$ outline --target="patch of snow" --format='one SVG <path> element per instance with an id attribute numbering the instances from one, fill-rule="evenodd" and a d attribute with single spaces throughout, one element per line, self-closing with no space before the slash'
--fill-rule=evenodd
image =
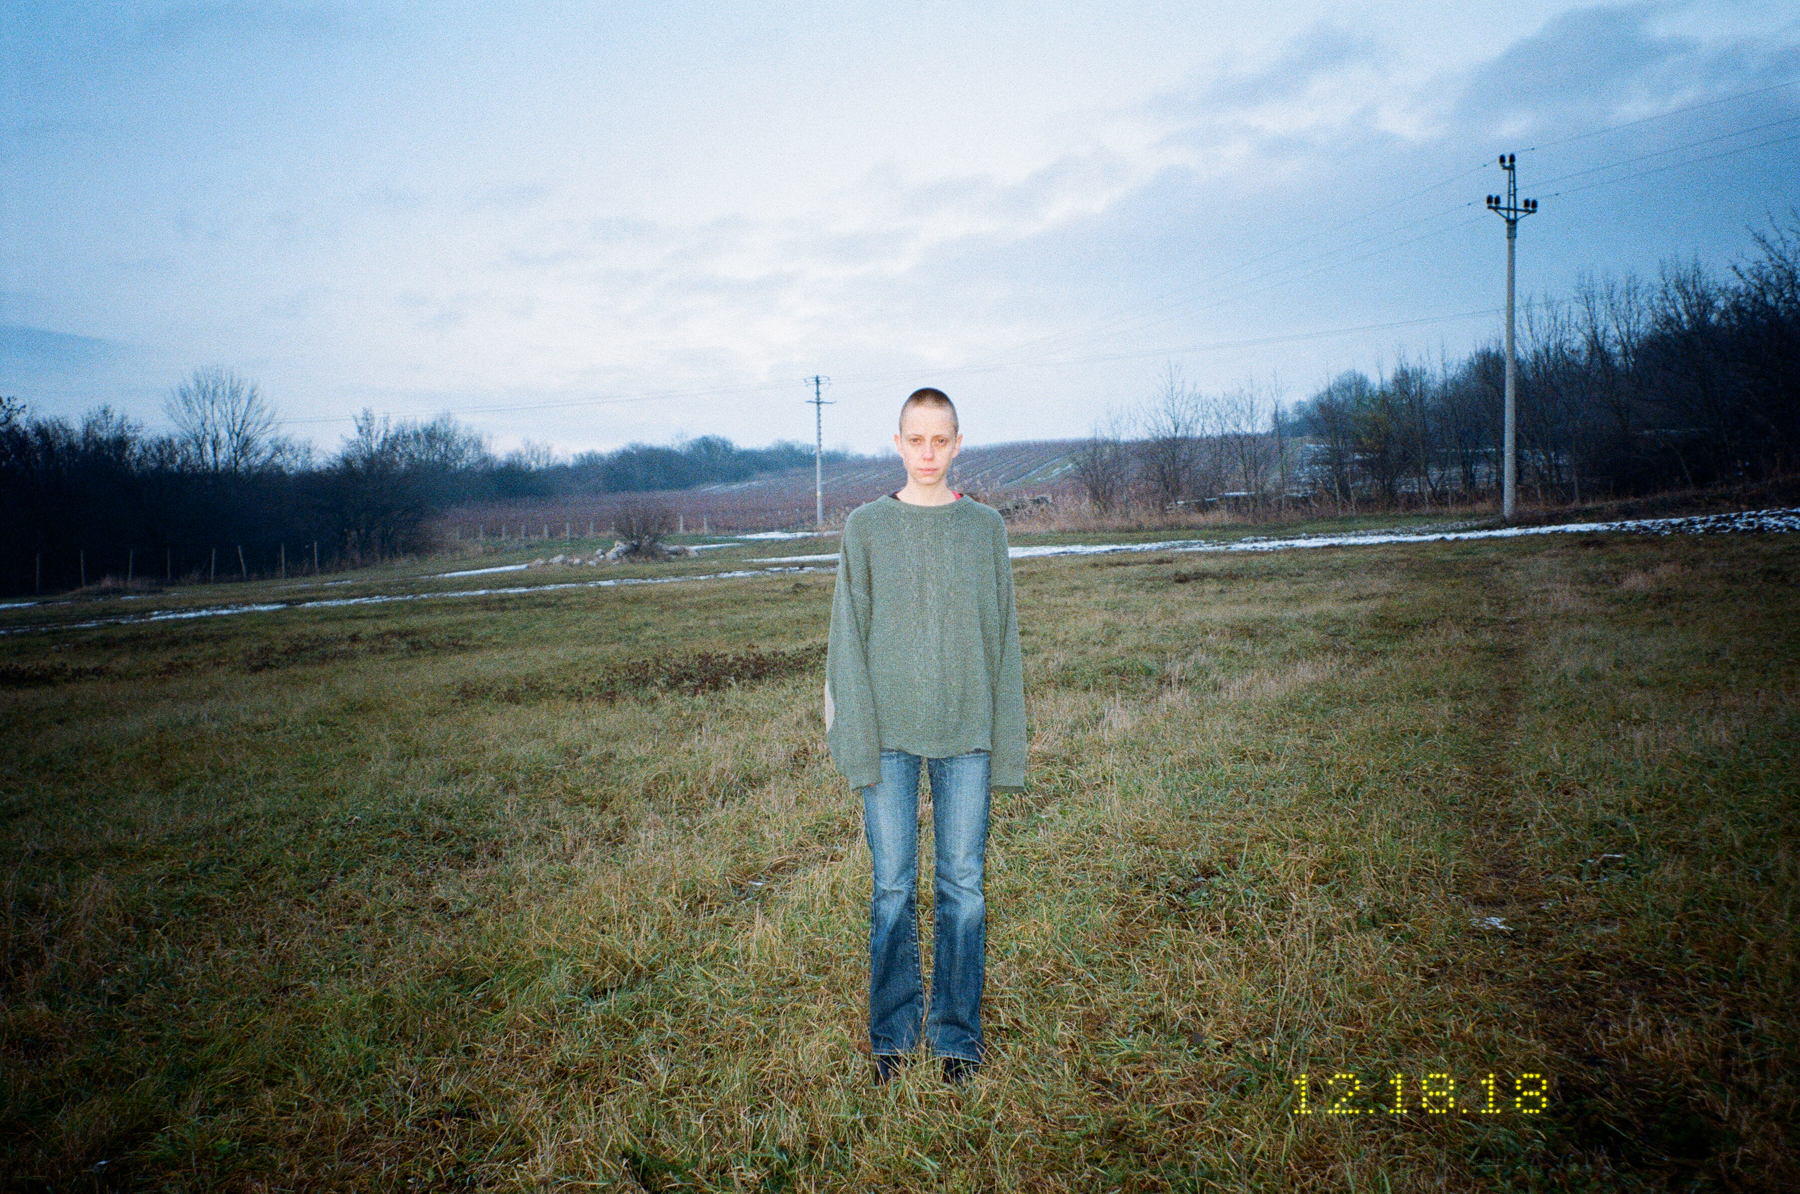
<path id="1" fill-rule="evenodd" d="M 1193 553 L 1228 552 L 1265 552 L 1294 549 L 1497 539 L 1565 533 L 1626 533 L 1656 535 L 1738 533 L 1779 533 L 1800 531 L 1800 507 L 1697 517 L 1486 529 L 1465 531 L 1363 532 L 1275 539 L 1252 536 L 1237 540 L 1171 540 L 1142 543 L 1070 544 L 1009 548 L 1011 559 L 1025 559 L 1122 553 L 1176 552 Z M 756 558 L 754 563 L 836 562 L 837 553 L 815 555 Z"/>
<path id="2" fill-rule="evenodd" d="M 439 574 L 432 574 L 432 578 L 453 578 L 511 572 L 526 570 L 530 565 L 521 563 L 477 569 L 453 571 Z"/>
<path id="3" fill-rule="evenodd" d="M 92 628 L 104 626 L 148 623 L 274 611 L 355 606 L 397 602 L 533 594 L 557 590 L 652 585 L 823 571 L 817 567 L 743 569 L 709 574 L 660 577 L 628 577 L 495 588 L 318 599 L 280 603 L 264 603 L 159 611 L 61 624 L 43 624 L 0 628 L 0 636 L 23 633 Z"/>
<path id="4" fill-rule="evenodd" d="M 1498 528 L 1483 530 L 1427 532 L 1394 532 L 1309 536 L 1285 539 L 1248 539 L 1233 541 L 1179 540 L 1134 544 L 1069 545 L 1014 548 L 1009 553 L 1015 559 L 1053 556 L 1166 551 L 1191 552 L 1274 551 L 1287 549 L 1496 539 L 1555 534 L 1615 532 L 1652 535 L 1738 533 L 1788 533 L 1800 531 L 1800 507 L 1694 517 Z"/>
<path id="5" fill-rule="evenodd" d="M 24 602 L 0 603 L 0 610 L 24 608 L 35 606 L 40 603 L 34 601 L 22 601 Z"/>
<path id="6" fill-rule="evenodd" d="M 763 532 L 748 533 L 735 536 L 736 540 L 747 541 L 777 541 L 810 538 L 815 537 L 826 532 L 800 532 L 767 531 Z"/>
<path id="7" fill-rule="evenodd" d="M 1471 927 L 1479 929 L 1506 932 L 1512 931 L 1502 918 L 1495 916 L 1473 917 L 1470 922 Z"/>
<path id="8" fill-rule="evenodd" d="M 147 614 L 94 620 L 74 625 L 83 627 L 142 622 L 154 622 L 184 620 L 232 614 L 274 611 L 294 607 L 284 603 L 256 603 L 236 606 L 212 607 L 200 607 L 182 610 L 153 611 Z M 325 604 L 329 602 L 307 602 L 300 605 Z"/>
<path id="9" fill-rule="evenodd" d="M 1458 531 L 1307 536 L 1282 540 L 1247 539 L 1236 541 L 1180 540 L 1132 544 L 1084 544 L 1011 548 L 1013 559 L 1137 552 L 1197 552 L 1270 551 L 1298 548 L 1457 541 L 1568 533 L 1625 533 L 1654 535 L 1740 533 L 1789 533 L 1800 531 L 1800 507 L 1692 517 Z M 64 624 L 43 624 L 0 628 L 0 635 L 218 616 L 267 611 L 546 592 L 563 589 L 662 584 L 827 570 L 823 565 L 838 561 L 838 553 L 754 559 L 748 562 L 780 566 L 681 576 L 614 578 L 487 589 L 369 596 L 158 611 Z M 743 539 L 791 539 L 812 537 L 809 533 L 776 531 L 739 536 Z M 518 571 L 526 565 L 512 565 L 437 575 L 447 577 Z M 0 609 L 67 602 L 25 602 L 3 605 Z M 332 585 L 354 583 L 347 579 L 322 583 Z"/>

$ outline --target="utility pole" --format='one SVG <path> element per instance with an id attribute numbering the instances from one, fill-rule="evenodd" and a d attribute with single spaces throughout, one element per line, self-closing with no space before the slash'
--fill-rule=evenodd
<path id="1" fill-rule="evenodd" d="M 816 375 L 807 380 L 813 385 L 815 392 L 814 398 L 807 401 L 815 406 L 816 435 L 815 440 L 815 526 L 823 530 L 822 473 L 822 405 L 835 404 L 822 401 L 822 385 L 828 383 L 830 379 Z"/>
<path id="2" fill-rule="evenodd" d="M 1515 325 L 1515 246 L 1518 220 L 1538 210 L 1535 199 L 1518 200 L 1514 154 L 1500 154 L 1498 163 L 1507 175 L 1506 195 L 1487 195 L 1487 207 L 1505 220 L 1507 248 L 1502 516 L 1509 521 L 1514 515 L 1516 495 L 1516 435 L 1515 430 L 1516 384 Z"/>

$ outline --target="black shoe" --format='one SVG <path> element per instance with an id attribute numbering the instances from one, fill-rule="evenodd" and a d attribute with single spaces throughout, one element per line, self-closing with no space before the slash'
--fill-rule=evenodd
<path id="1" fill-rule="evenodd" d="M 904 1066 L 910 1063 L 912 1056 L 905 1054 L 877 1054 L 875 1058 L 878 1084 L 884 1084 L 896 1077 Z"/>
<path id="2" fill-rule="evenodd" d="M 951 1056 L 942 1058 L 942 1069 L 944 1082 L 954 1085 L 961 1084 L 976 1074 L 981 1068 L 979 1062 Z"/>

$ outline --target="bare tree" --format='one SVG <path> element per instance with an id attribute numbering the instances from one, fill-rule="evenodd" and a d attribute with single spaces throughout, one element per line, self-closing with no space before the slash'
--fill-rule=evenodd
<path id="1" fill-rule="evenodd" d="M 1366 399 L 1371 387 L 1369 379 L 1358 371 L 1341 373 L 1313 398 L 1308 409 L 1308 420 L 1315 434 L 1323 440 L 1321 480 L 1337 502 L 1348 502 L 1353 512 L 1356 508 L 1356 486 L 1358 479 L 1357 430 L 1357 410 Z"/>
<path id="2" fill-rule="evenodd" d="M 473 469 L 490 462 L 485 437 L 476 432 L 462 428 L 448 412 L 429 422 L 399 424 L 394 430 L 402 442 L 401 453 L 411 467 L 437 469 L 449 472 Z"/>
<path id="3" fill-rule="evenodd" d="M 1404 446 L 1404 458 L 1412 473 L 1411 488 L 1416 497 L 1427 500 L 1436 500 L 1439 474 L 1433 472 L 1433 430 L 1431 426 L 1434 392 L 1433 379 L 1427 363 L 1409 363 L 1402 355 L 1386 387 L 1393 395 L 1393 406 L 1400 428 L 1399 440 Z"/>
<path id="4" fill-rule="evenodd" d="M 686 549 L 665 547 L 662 539 L 677 529 L 677 514 L 667 502 L 645 497 L 635 497 L 622 502 L 615 510 L 612 527 L 619 540 L 607 558 L 616 559 L 628 556 L 654 560 L 673 554 L 682 554 Z"/>
<path id="5" fill-rule="evenodd" d="M 1290 475 L 1290 439 L 1286 414 L 1279 387 L 1272 392 L 1273 401 L 1271 413 L 1270 435 L 1274 453 L 1275 466 L 1278 472 L 1279 488 L 1278 505 L 1284 513 L 1292 490 Z"/>
<path id="6" fill-rule="evenodd" d="M 1131 452 L 1128 442 L 1128 425 L 1124 416 L 1115 411 L 1095 423 L 1088 439 L 1082 442 L 1074 454 L 1074 473 L 1085 492 L 1090 505 L 1097 512 L 1105 514 L 1117 509 L 1127 497 L 1131 479 Z"/>
<path id="7" fill-rule="evenodd" d="M 165 411 L 177 429 L 177 439 L 193 466 L 206 473 L 247 475 L 280 463 L 288 446 L 274 434 L 279 420 L 275 408 L 262 397 L 257 384 L 227 370 L 215 367 L 195 370 L 193 375 L 178 386 L 165 404 Z"/>
<path id="8" fill-rule="evenodd" d="M 1639 395 L 1632 383 L 1636 352 L 1644 337 L 1645 305 L 1641 280 L 1629 274 L 1623 280 L 1607 279 L 1602 283 L 1585 276 L 1578 283 L 1575 302 L 1588 400 L 1594 408 L 1592 415 L 1601 425 L 1596 432 L 1596 460 L 1591 464 L 1608 490 L 1631 489 L 1637 464 L 1639 431 L 1642 423 Z"/>
<path id="9" fill-rule="evenodd" d="M 1155 499 L 1166 506 L 1181 501 L 1193 492 L 1202 445 L 1203 413 L 1198 393 L 1187 384 L 1176 366 L 1169 364 L 1144 419 L 1146 436 L 1141 448 L 1144 477 Z"/>
<path id="10" fill-rule="evenodd" d="M 558 463 L 556 453 L 550 445 L 542 444 L 526 439 L 519 448 L 515 449 L 504 457 L 503 463 L 531 470 L 545 471 Z"/>
<path id="11" fill-rule="evenodd" d="M 1524 371 L 1529 401 L 1523 421 L 1527 465 L 1541 486 L 1568 487 L 1579 502 L 1582 458 L 1592 454 L 1589 447 L 1594 425 L 1591 371 L 1584 354 L 1585 335 L 1578 306 L 1543 298 L 1527 305 Z"/>
<path id="12" fill-rule="evenodd" d="M 1243 489 L 1259 504 L 1263 500 L 1271 472 L 1279 460 L 1278 444 L 1263 428 L 1264 386 L 1255 381 L 1250 381 L 1221 397 L 1217 404 L 1218 441 L 1229 469 L 1237 478 Z M 1272 397 L 1269 403 L 1279 410 L 1279 402 Z"/>
<path id="13" fill-rule="evenodd" d="M 366 407 L 355 419 L 353 436 L 348 437 L 328 470 L 326 506 L 337 527 L 347 557 L 361 561 L 376 560 L 424 549 L 430 542 L 424 525 L 430 506 L 405 457 L 407 427 L 403 422 L 398 429 L 386 415 L 379 417 Z"/>
<path id="14" fill-rule="evenodd" d="M 1190 488 L 1193 496 L 1211 498 L 1226 490 L 1232 482 L 1233 458 L 1225 435 L 1221 399 L 1207 399 L 1196 392 L 1197 423 L 1199 431 L 1196 442 L 1195 457 Z"/>
<path id="15" fill-rule="evenodd" d="M 1360 472 L 1379 489 L 1384 500 L 1392 507 L 1399 501 L 1399 482 L 1409 469 L 1412 441 L 1407 432 L 1405 416 L 1392 383 L 1384 377 L 1379 384 L 1363 392 L 1352 413 L 1356 459 Z"/>
<path id="16" fill-rule="evenodd" d="M 1748 438 L 1760 445 L 1753 453 L 1762 469 L 1771 473 L 1793 470 L 1800 455 L 1800 379 L 1800 208 L 1790 208 L 1786 226 L 1771 220 L 1770 231 L 1751 233 L 1762 260 L 1735 265 L 1732 271 L 1738 282 L 1730 323 L 1735 345 L 1732 355 Z"/>

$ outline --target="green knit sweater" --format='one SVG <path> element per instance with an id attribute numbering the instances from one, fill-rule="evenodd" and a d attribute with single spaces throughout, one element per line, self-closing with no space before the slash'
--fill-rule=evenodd
<path id="1" fill-rule="evenodd" d="M 964 497 L 943 506 L 916 506 L 885 495 L 850 514 L 842 536 L 828 648 L 826 698 L 827 740 L 836 764 L 855 789 L 880 782 L 879 752 L 900 749 L 924 758 L 943 758 L 982 749 L 990 752 L 990 787 L 1021 788 L 1027 759 L 1021 647 L 1004 523 L 996 510 Z"/>

